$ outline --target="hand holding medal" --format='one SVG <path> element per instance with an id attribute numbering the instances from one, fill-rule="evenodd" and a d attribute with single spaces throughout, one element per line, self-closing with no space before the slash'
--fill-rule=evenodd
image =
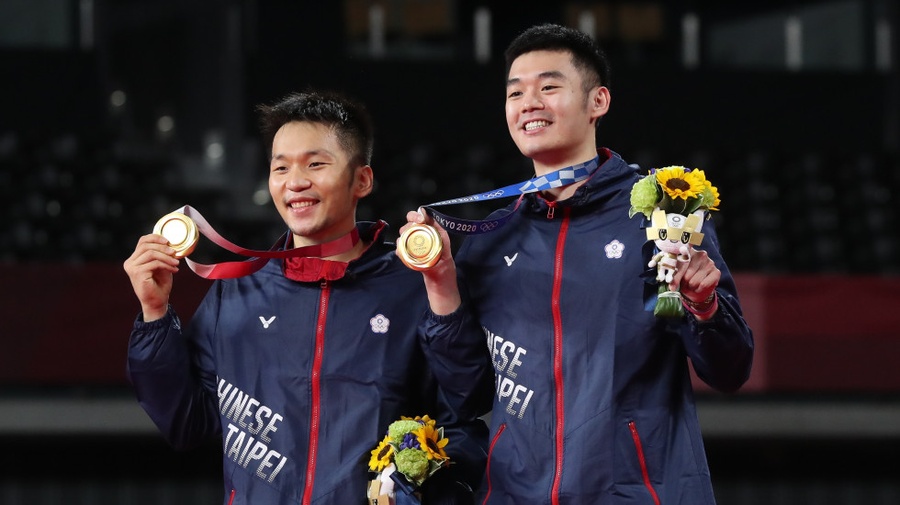
<path id="1" fill-rule="evenodd" d="M 403 263 L 413 270 L 422 271 L 431 269 L 440 261 L 444 247 L 443 240 L 440 233 L 434 226 L 420 222 L 411 221 L 401 228 L 401 233 L 397 243 L 397 254 Z M 416 219 L 426 219 L 426 215 L 420 210 Z"/>

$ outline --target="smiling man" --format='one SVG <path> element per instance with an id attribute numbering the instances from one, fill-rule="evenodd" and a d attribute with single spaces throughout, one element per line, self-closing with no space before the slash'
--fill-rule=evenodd
<path id="1" fill-rule="evenodd" d="M 605 56 L 591 38 L 575 30 L 557 25 L 540 25 L 524 31 L 507 48 L 506 117 L 510 136 L 523 154 L 532 160 L 536 177 L 584 164 L 597 168 L 584 180 L 526 195 L 496 216 L 512 214 L 505 225 L 489 233 L 468 236 L 458 252 L 456 264 L 469 294 L 462 297 L 456 289 L 452 255 L 446 251 L 438 264 L 445 263 L 428 285 L 432 309 L 439 313 L 456 310 L 454 300 L 469 298 L 487 338 L 496 375 L 488 470 L 482 490 L 486 504 L 712 505 L 714 497 L 689 379 L 688 360 L 700 378 L 721 391 L 735 391 L 749 378 L 753 349 L 752 333 L 743 318 L 733 281 L 717 248 L 714 228 L 709 223 L 704 248 L 692 252 L 689 262 L 679 267 L 671 282 L 691 308 L 682 318 L 670 320 L 654 317 L 657 283 L 645 279 L 654 250 L 639 219 L 629 219 L 630 189 L 642 174 L 612 151 L 596 144 L 597 123 L 610 110 L 609 72 Z M 409 212 L 407 226 L 429 220 L 418 212 Z"/>
<path id="2" fill-rule="evenodd" d="M 430 477 L 422 489 L 425 503 L 471 504 L 484 470 L 487 428 L 478 418 L 490 408 L 491 366 L 478 326 L 464 309 L 438 316 L 428 310 L 423 276 L 403 266 L 385 239 L 385 223 L 356 222 L 357 202 L 373 190 L 372 129 L 364 107 L 338 95 L 312 92 L 290 95 L 276 104 L 258 107 L 262 129 L 269 151 L 269 187 L 272 199 L 288 230 L 282 242 L 284 250 L 338 241 L 349 245 L 327 257 L 299 257 L 270 260 L 261 270 L 241 278 L 216 280 L 185 329 L 168 303 L 179 261 L 163 235 L 143 235 L 124 266 L 142 308 L 133 327 L 128 350 L 128 373 L 140 403 L 169 442 L 179 449 L 193 447 L 210 437 L 222 437 L 225 505 L 267 504 L 342 505 L 365 502 L 368 476 L 365 462 L 390 423 L 402 417 L 429 415 L 445 428 L 448 454 L 455 465 Z"/>

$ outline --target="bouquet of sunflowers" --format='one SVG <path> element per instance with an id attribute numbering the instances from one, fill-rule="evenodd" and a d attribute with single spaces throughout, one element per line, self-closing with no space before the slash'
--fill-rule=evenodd
<path id="1" fill-rule="evenodd" d="M 657 267 L 656 280 L 660 283 L 654 314 L 661 317 L 679 317 L 683 315 L 682 299 L 679 290 L 670 290 L 668 286 L 681 263 L 689 262 L 693 245 L 699 245 L 703 238 L 702 227 L 707 211 L 717 210 L 720 202 L 718 191 L 706 178 L 704 171 L 697 169 L 692 170 L 681 166 L 670 166 L 658 169 L 654 169 L 636 182 L 631 191 L 629 218 L 639 213 L 651 220 L 647 230 L 647 238 L 654 241 L 658 250 L 649 263 L 649 267 Z"/>
<path id="2" fill-rule="evenodd" d="M 418 488 L 432 475 L 440 469 L 450 465 L 450 460 L 443 448 L 450 442 L 444 435 L 443 427 L 436 427 L 436 422 L 426 415 L 413 418 L 404 417 L 390 424 L 386 435 L 372 451 L 368 466 L 370 472 L 377 472 L 377 476 L 370 482 L 367 495 L 369 505 L 394 505 L 400 493 L 415 495 Z"/>

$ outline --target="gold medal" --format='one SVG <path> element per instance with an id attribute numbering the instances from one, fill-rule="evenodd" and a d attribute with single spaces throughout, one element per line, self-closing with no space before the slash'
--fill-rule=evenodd
<path id="1" fill-rule="evenodd" d="M 199 239 L 199 232 L 195 223 L 191 218 L 180 212 L 173 212 L 162 217 L 154 226 L 153 233 L 161 235 L 167 239 L 170 245 L 175 251 L 175 257 L 181 258 L 189 255 L 194 249 Z"/>
<path id="2" fill-rule="evenodd" d="M 422 224 L 414 224 L 408 228 L 399 237 L 397 247 L 399 257 L 409 268 L 420 271 L 430 269 L 439 261 L 442 251 L 442 243 L 440 235 L 434 227 Z"/>

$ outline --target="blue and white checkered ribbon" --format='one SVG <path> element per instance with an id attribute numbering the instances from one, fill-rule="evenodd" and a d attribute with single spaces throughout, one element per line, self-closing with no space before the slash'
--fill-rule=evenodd
<path id="1" fill-rule="evenodd" d="M 448 216 L 433 209 L 432 207 L 474 202 L 516 196 L 565 186 L 587 179 L 599 165 L 599 156 L 578 165 L 563 168 L 554 172 L 525 181 L 490 191 L 433 203 L 422 206 L 440 226 L 449 232 L 458 234 L 471 235 L 489 232 L 505 224 L 513 215 L 518 205 L 509 212 L 495 219 L 481 220 L 469 220 Z"/>

